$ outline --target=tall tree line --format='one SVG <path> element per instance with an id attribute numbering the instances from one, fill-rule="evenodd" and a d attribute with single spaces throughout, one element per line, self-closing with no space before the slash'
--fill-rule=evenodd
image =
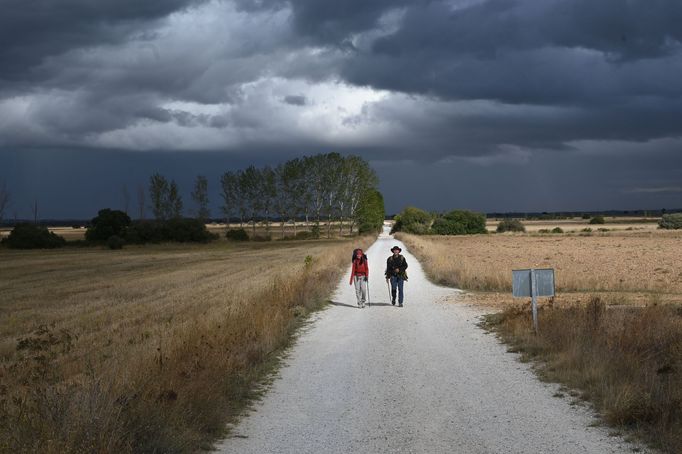
<path id="1" fill-rule="evenodd" d="M 242 226 L 246 223 L 251 223 L 255 231 L 256 220 L 262 220 L 269 230 L 272 219 L 278 217 L 283 234 L 285 222 L 303 218 L 308 226 L 312 221 L 319 227 L 322 221 L 326 222 L 327 235 L 331 236 L 332 223 L 338 222 L 339 232 L 345 227 L 352 233 L 357 224 L 358 209 L 364 195 L 369 191 L 375 189 L 378 183 L 378 177 L 365 160 L 357 156 L 342 156 L 336 152 L 293 159 L 280 164 L 275 167 L 265 166 L 259 168 L 252 166 L 242 170 L 225 172 L 221 177 L 220 188 L 223 201 L 222 209 L 226 219 L 237 218 Z"/>

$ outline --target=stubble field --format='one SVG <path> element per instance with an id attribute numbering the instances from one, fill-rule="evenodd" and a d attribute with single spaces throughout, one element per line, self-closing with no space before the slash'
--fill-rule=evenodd
<path id="1" fill-rule="evenodd" d="M 349 240 L 232 244 L 223 241 L 207 245 L 129 247 L 121 251 L 69 248 L 57 251 L 0 251 L 0 452 L 191 452 L 223 432 L 228 418 L 239 412 L 255 381 L 273 358 L 273 353 L 284 346 L 306 313 L 318 306 L 333 289 L 353 247 L 366 245 L 368 237 Z"/>
<path id="2" fill-rule="evenodd" d="M 579 295 L 600 294 L 615 304 L 635 303 L 654 298 L 661 300 L 682 302 L 682 268 L 678 254 L 682 247 L 682 233 L 663 231 L 646 232 L 627 231 L 585 235 L 573 234 L 505 234 L 462 236 L 429 236 L 399 235 L 422 260 L 431 278 L 436 282 L 482 293 L 479 298 L 496 303 L 511 303 L 511 277 L 513 269 L 538 268 L 555 268 L 558 300 L 574 301 Z"/>
<path id="3" fill-rule="evenodd" d="M 455 301 L 486 306 L 492 312 L 483 323 L 509 345 L 509 352 L 519 352 L 523 361 L 533 360 L 541 378 L 563 384 L 566 388 L 555 397 L 573 396 L 574 402 L 589 401 L 604 422 L 614 427 L 614 433 L 624 432 L 648 441 L 651 445 L 669 453 L 682 453 L 682 266 L 679 257 L 682 246 L 682 232 L 634 230 L 593 234 L 504 234 L 449 237 L 398 235 L 419 258 L 431 280 L 468 291 Z M 550 299 L 540 299 L 539 332 L 532 332 L 529 299 L 512 299 L 511 294 L 511 270 L 531 267 L 550 267 L 556 270 L 557 297 Z"/>

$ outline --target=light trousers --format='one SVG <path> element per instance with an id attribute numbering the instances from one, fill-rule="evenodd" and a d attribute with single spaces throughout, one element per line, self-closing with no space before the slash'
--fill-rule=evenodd
<path id="1" fill-rule="evenodd" d="M 357 301 L 358 306 L 364 306 L 367 300 L 367 294 L 368 284 L 366 276 L 354 276 L 354 282 Z"/>

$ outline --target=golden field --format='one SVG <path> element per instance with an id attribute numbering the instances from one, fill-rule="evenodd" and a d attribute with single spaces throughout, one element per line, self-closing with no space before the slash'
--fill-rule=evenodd
<path id="1" fill-rule="evenodd" d="M 353 247 L 368 245 L 369 237 L 350 240 L 251 243 L 237 244 L 221 241 L 206 245 L 167 245 L 132 247 L 117 251 L 94 248 L 70 248 L 54 251 L 0 251 L 0 452 L 193 452 L 224 432 L 225 422 L 241 410 L 255 383 L 307 313 L 322 303 L 337 283 Z"/>
<path id="2" fill-rule="evenodd" d="M 484 306 L 495 313 L 486 317 L 485 325 L 510 345 L 509 351 L 521 353 L 522 360 L 534 360 L 537 373 L 544 379 L 560 383 L 565 387 L 555 397 L 573 396 L 577 401 L 589 401 L 604 422 L 633 437 L 640 438 L 667 453 L 682 454 L 682 260 L 682 232 L 634 230 L 593 234 L 505 234 L 458 236 L 419 236 L 398 234 L 422 263 L 427 273 L 434 282 L 470 290 L 463 295 L 453 298 L 454 302 L 465 302 Z M 511 294 L 511 270 L 531 267 L 553 267 L 556 272 L 557 296 L 553 299 L 540 299 L 539 332 L 532 331 L 529 299 L 512 299 Z"/>
<path id="3" fill-rule="evenodd" d="M 501 234 L 458 236 L 421 236 L 397 234 L 421 260 L 428 274 L 435 282 L 468 290 L 494 293 L 482 297 L 511 302 L 511 277 L 513 269 L 536 268 L 554 268 L 558 298 L 570 298 L 569 293 L 607 293 L 610 298 L 625 301 L 629 299 L 640 301 L 643 295 L 652 295 L 665 300 L 682 301 L 682 267 L 679 254 L 682 249 L 682 232 L 660 231 L 650 232 L 633 231 L 584 234 Z"/>
<path id="4" fill-rule="evenodd" d="M 310 232 L 315 222 L 298 222 L 294 223 L 290 222 L 285 223 L 283 227 L 279 222 L 272 222 L 268 228 L 263 222 L 256 223 L 255 236 L 261 237 L 265 237 L 269 236 L 272 240 L 289 239 L 298 233 L 305 232 Z M 85 239 L 86 227 L 78 227 L 48 226 L 49 230 L 61 236 L 68 241 L 77 241 Z M 245 224 L 241 225 L 237 223 L 225 224 L 227 223 L 210 223 L 206 225 L 208 231 L 222 236 L 228 228 L 233 229 L 243 228 L 251 237 L 254 236 L 254 230 L 251 224 Z M 334 220 L 331 224 L 330 234 L 331 238 L 337 238 L 349 236 L 349 226 L 347 222 L 340 223 Z M 320 228 L 320 236 L 324 238 L 328 236 L 327 224 L 321 221 Z M 8 236 L 12 229 L 10 228 L 0 228 L 0 239 Z M 357 226 L 354 225 L 353 234 L 357 234 Z"/>
<path id="5" fill-rule="evenodd" d="M 600 224 L 594 225 L 589 223 L 589 219 L 575 218 L 552 220 L 521 220 L 525 227 L 528 233 L 537 233 L 541 230 L 551 230 L 557 226 L 567 232 L 576 233 L 588 228 L 590 228 L 596 231 L 600 228 L 607 229 L 610 231 L 631 231 L 652 232 L 657 230 L 661 218 L 651 217 L 645 218 L 623 217 L 605 217 L 605 224 Z M 490 232 L 495 232 L 498 224 L 502 219 L 488 218 L 486 221 L 486 229 Z"/>

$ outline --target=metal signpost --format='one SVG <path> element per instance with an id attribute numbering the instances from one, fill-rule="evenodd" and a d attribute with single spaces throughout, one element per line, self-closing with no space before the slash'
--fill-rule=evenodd
<path id="1" fill-rule="evenodd" d="M 533 326 L 536 334 L 538 330 L 537 307 L 537 297 L 551 297 L 555 296 L 555 282 L 553 269 L 525 269 L 521 270 L 513 270 L 513 297 L 521 298 L 530 296 L 532 303 Z"/>

